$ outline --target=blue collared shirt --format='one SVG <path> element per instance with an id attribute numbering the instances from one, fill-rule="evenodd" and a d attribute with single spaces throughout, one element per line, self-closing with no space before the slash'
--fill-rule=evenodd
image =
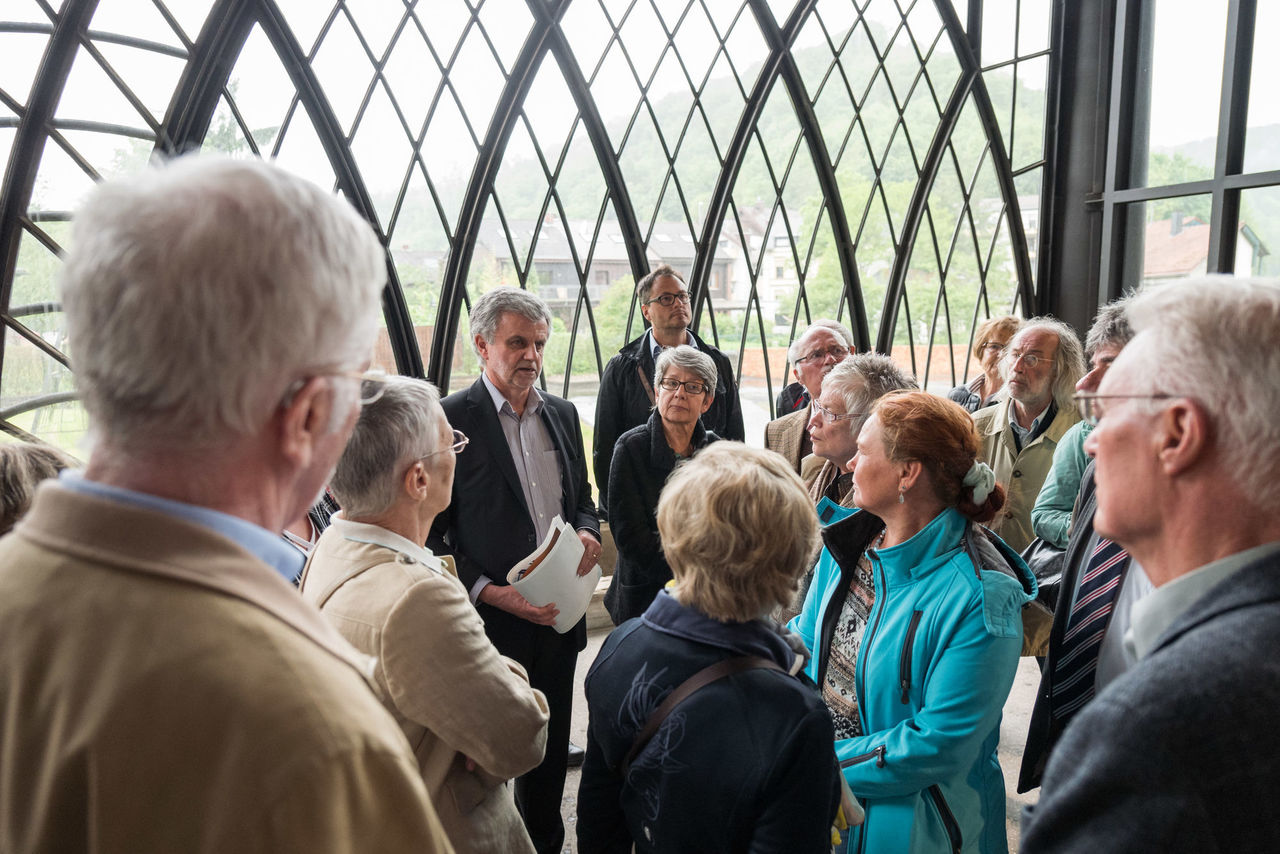
<path id="1" fill-rule="evenodd" d="M 651 329 L 646 332 L 648 347 L 655 362 L 662 351 L 666 348 L 656 342 Z M 685 344 L 692 346 L 695 344 L 686 329 L 685 336 Z"/>
<path id="2" fill-rule="evenodd" d="M 1008 411 L 1009 422 L 1014 434 L 1016 447 L 1019 451 L 1034 440 L 1050 424 L 1057 413 L 1056 401 L 1052 401 L 1032 422 L 1029 428 L 1023 429 L 1017 421 L 1017 403 L 1011 401 Z"/>
<path id="3" fill-rule="evenodd" d="M 64 470 L 59 477 L 60 484 L 72 491 L 109 501 L 139 507 L 172 516 L 207 528 L 231 540 L 271 567 L 291 583 L 301 572 L 305 559 L 298 551 L 283 540 L 280 536 L 246 520 L 212 509 L 89 480 L 78 471 Z"/>

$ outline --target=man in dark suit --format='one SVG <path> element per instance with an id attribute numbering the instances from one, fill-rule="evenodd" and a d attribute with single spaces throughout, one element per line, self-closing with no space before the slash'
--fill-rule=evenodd
<path id="1" fill-rule="evenodd" d="M 458 456 L 450 507 L 436 518 L 429 543 L 434 552 L 454 555 L 458 574 L 484 622 L 486 633 L 500 652 L 526 667 L 532 686 L 546 694 L 551 713 L 544 762 L 516 780 L 516 801 L 538 852 L 559 852 L 565 836 L 560 810 L 565 777 L 576 656 L 586 643 L 585 619 L 562 636 L 552 628 L 558 611 L 554 603 L 535 608 L 507 583 L 507 571 L 536 548 L 557 515 L 575 528 L 586 549 L 578 573 L 588 572 L 600 554 L 598 522 L 589 485 L 579 417 L 572 403 L 535 389 L 553 318 L 543 300 L 518 288 L 500 287 L 481 296 L 472 307 L 473 344 L 485 368 L 481 377 L 467 389 L 448 396 L 441 403 L 451 425 L 472 438 L 467 454 Z"/>
<path id="2" fill-rule="evenodd" d="M 1136 333 L 1094 393 L 1078 394 L 1085 418 L 1098 423 L 1084 445 L 1094 457 L 1097 502 L 1094 529 L 1125 548 L 1144 569 L 1156 589 L 1134 607 L 1124 641 L 1137 663 L 1101 691 L 1070 723 L 1047 764 L 1039 802 L 1023 822 L 1022 851 L 1274 851 L 1280 830 L 1274 795 L 1280 788 L 1280 644 L 1280 444 L 1276 439 L 1276 413 L 1280 411 L 1280 282 L 1215 277 L 1168 284 L 1137 295 L 1126 311 Z"/>

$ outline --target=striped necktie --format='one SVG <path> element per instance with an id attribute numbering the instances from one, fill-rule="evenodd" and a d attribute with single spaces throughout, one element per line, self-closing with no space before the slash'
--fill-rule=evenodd
<path id="1" fill-rule="evenodd" d="M 1086 568 L 1076 600 L 1070 612 L 1059 655 L 1054 664 L 1051 703 L 1052 715 L 1060 721 L 1069 718 L 1095 695 L 1095 675 L 1100 647 L 1107 630 L 1115 600 L 1120 588 L 1127 553 L 1122 546 L 1105 538 L 1100 538 Z"/>

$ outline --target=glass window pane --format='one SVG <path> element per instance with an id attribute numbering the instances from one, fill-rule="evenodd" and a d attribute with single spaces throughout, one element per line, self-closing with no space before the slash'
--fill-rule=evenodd
<path id="1" fill-rule="evenodd" d="M 1262 2 L 1257 5 L 1247 126 L 1245 145 L 1244 172 L 1250 172 L 1280 169 L 1280 100 L 1275 97 L 1274 85 L 1280 78 L 1280 52 L 1274 48 L 1280 38 L 1280 2 Z"/>
<path id="2" fill-rule="evenodd" d="M 1211 200 L 1208 195 L 1197 195 L 1126 205 L 1120 212 L 1124 238 L 1125 254 L 1121 279 L 1122 289 L 1128 291 L 1143 286 L 1181 279 L 1206 273 L 1209 250 L 1209 211 Z"/>
<path id="3" fill-rule="evenodd" d="M 1234 272 L 1241 276 L 1280 276 L 1280 187 L 1274 186 L 1242 191 L 1241 198 L 1240 228 L 1236 244 Z"/>
<path id="4" fill-rule="evenodd" d="M 1134 147 L 1132 153 L 1130 187 L 1159 186 L 1161 181 L 1152 160 L 1163 154 L 1185 153 L 1202 148 L 1204 140 L 1216 140 L 1221 94 L 1227 0 L 1203 0 L 1195 5 L 1195 14 L 1189 14 L 1182 0 L 1147 0 L 1134 26 L 1140 27 L 1140 58 L 1135 68 L 1134 123 Z M 1194 73 L 1188 73 L 1188 57 L 1194 57 Z M 1208 162 L 1212 162 L 1213 150 L 1207 151 Z"/>

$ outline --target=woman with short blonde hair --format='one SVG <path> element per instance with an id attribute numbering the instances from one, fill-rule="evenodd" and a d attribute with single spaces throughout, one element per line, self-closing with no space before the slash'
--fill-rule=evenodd
<path id="1" fill-rule="evenodd" d="M 971 355 L 982 371 L 968 383 L 951 389 L 947 396 L 970 412 L 975 412 L 995 402 L 995 395 L 1003 388 L 1004 379 L 1000 371 L 1000 363 L 1004 350 L 1022 325 L 1022 320 L 1015 316 L 1008 315 L 988 318 L 980 323 L 975 331 Z"/>
<path id="2" fill-rule="evenodd" d="M 590 715 L 587 750 L 578 797 L 578 850 L 584 853 L 633 851 L 643 854 L 676 851 L 829 854 L 831 826 L 839 796 L 831 720 L 812 682 L 800 674 L 804 661 L 776 624 L 762 616 L 787 600 L 817 536 L 817 517 L 796 473 L 780 454 L 721 441 L 701 451 L 672 475 L 658 505 L 658 525 L 675 584 L 659 593 L 640 619 L 627 621 L 608 637 L 587 677 L 585 688 Z M 662 717 L 654 715 L 664 700 L 712 671 L 743 665 L 691 691 Z"/>

